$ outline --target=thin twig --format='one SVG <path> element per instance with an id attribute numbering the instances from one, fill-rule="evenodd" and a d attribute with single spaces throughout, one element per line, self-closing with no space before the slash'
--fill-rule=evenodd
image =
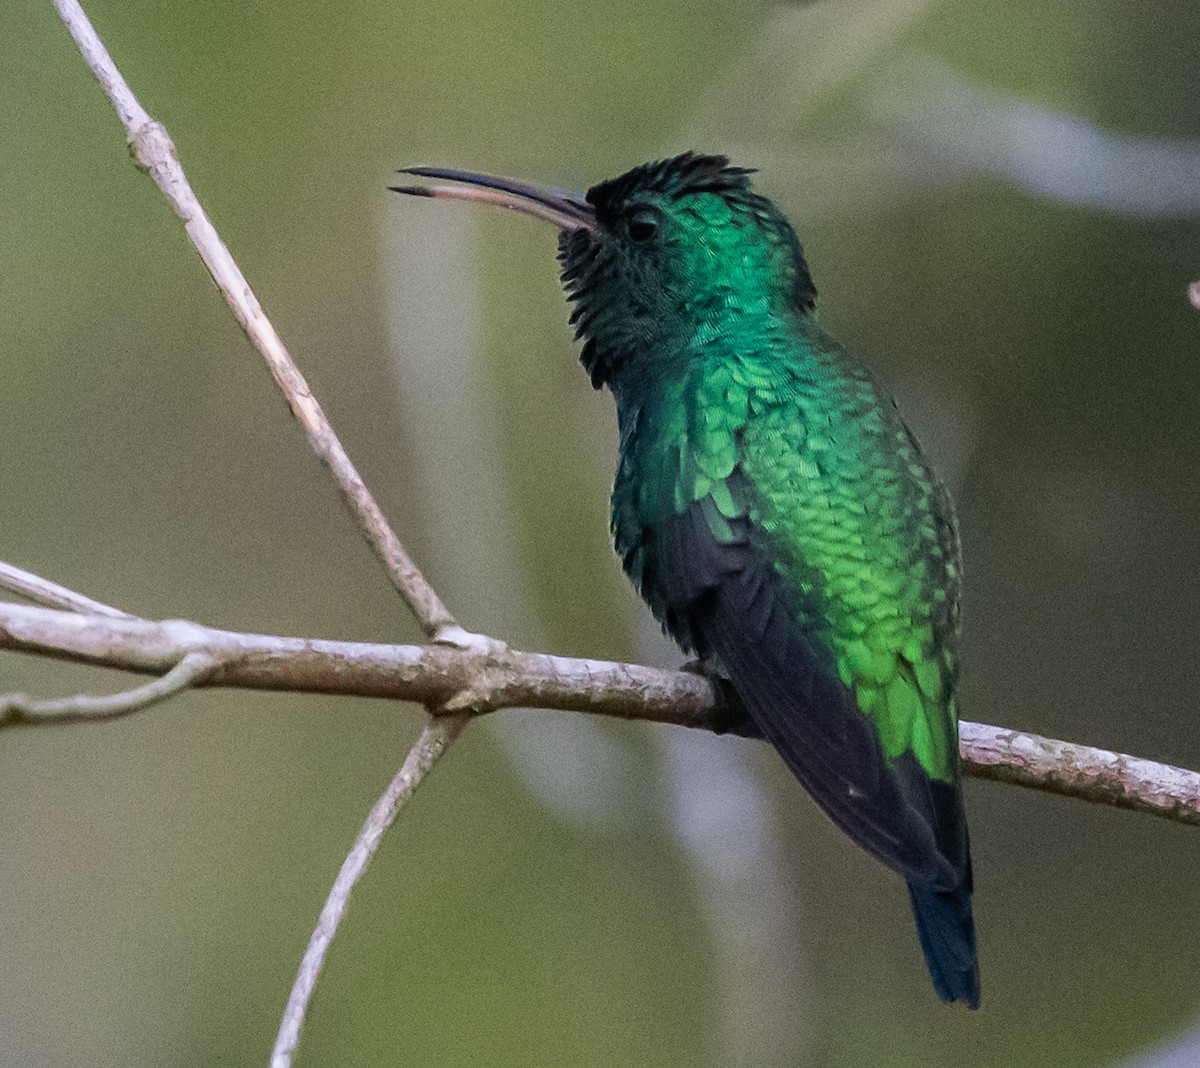
<path id="1" fill-rule="evenodd" d="M 344 500 L 356 517 L 368 541 L 427 636 L 433 638 L 458 624 L 404 549 L 340 443 L 322 409 L 191 188 L 166 129 L 145 111 L 120 73 L 77 0 L 54 0 L 57 10 L 76 41 L 86 62 L 100 81 L 127 132 L 137 162 L 148 171 L 185 224 L 185 230 L 250 341 L 264 357 L 313 448 L 332 473 Z"/>
<path id="2" fill-rule="evenodd" d="M 93 615 L 128 618 L 132 618 L 129 614 L 37 575 L 0 561 L 0 587 L 6 588 L 42 605 Z"/>
<path id="3" fill-rule="evenodd" d="M 433 717 L 409 753 L 401 769 L 372 809 L 350 852 L 343 863 L 320 914 L 291 991 L 272 1053 L 271 1068 L 290 1068 L 309 1001 L 329 947 L 348 905 L 350 894 L 377 849 L 382 836 L 434 765 L 465 726 L 468 717 L 462 714 Z"/>
<path id="4" fill-rule="evenodd" d="M 428 707 L 479 714 L 506 707 L 533 707 L 582 712 L 710 730 L 739 729 L 737 714 L 705 678 L 689 672 L 669 672 L 636 665 L 523 652 L 496 642 L 467 645 L 386 645 L 271 636 L 216 630 L 189 622 L 110 619 L 0 602 L 0 648 L 51 656 L 138 672 L 162 673 L 190 652 L 208 653 L 219 664 L 196 684 L 387 698 L 421 702 Z M 1178 822 L 1200 825 L 1200 773 L 1123 754 L 983 724 L 963 722 L 960 739 L 964 773 L 1162 816 Z"/>
<path id="5" fill-rule="evenodd" d="M 111 721 L 150 707 L 192 686 L 215 667 L 217 660 L 210 654 L 199 650 L 187 653 L 177 664 L 161 677 L 135 688 L 110 695 L 96 696 L 83 694 L 57 699 L 34 700 L 23 694 L 0 695 L 0 726 L 57 723 Z"/>

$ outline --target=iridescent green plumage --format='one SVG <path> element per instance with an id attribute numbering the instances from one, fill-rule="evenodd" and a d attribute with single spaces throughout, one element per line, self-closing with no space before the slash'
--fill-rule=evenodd
<path id="1" fill-rule="evenodd" d="M 536 214 L 561 209 L 560 258 L 587 369 L 595 386 L 613 390 L 619 416 L 620 454 L 613 494 L 612 531 L 623 566 L 665 630 L 686 649 L 718 664 L 758 728 L 837 825 L 908 880 L 920 937 L 938 992 L 945 999 L 979 1003 L 969 850 L 959 782 L 956 708 L 959 552 L 951 502 L 886 391 L 818 327 L 812 314 L 815 292 L 796 234 L 776 207 L 751 189 L 747 171 L 691 153 L 637 169 L 591 189 L 585 198 L 540 192 Z M 528 188 L 502 182 L 494 187 L 528 197 Z"/>

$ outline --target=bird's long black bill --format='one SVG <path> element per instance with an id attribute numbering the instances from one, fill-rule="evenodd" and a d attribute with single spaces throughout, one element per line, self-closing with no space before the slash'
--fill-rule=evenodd
<path id="1" fill-rule="evenodd" d="M 490 203 L 550 222 L 565 231 L 581 228 L 595 229 L 594 211 L 581 194 L 530 184 L 507 178 L 451 169 L 420 166 L 400 169 L 399 173 L 425 178 L 460 183 L 455 185 L 399 186 L 389 187 L 394 191 L 410 195 Z"/>

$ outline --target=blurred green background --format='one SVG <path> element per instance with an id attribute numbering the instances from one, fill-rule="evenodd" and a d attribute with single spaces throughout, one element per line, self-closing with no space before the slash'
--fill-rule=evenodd
<path id="1" fill-rule="evenodd" d="M 475 167 L 577 188 L 682 147 L 732 152 L 788 210 L 808 247 L 827 325 L 892 384 L 956 489 L 967 561 L 964 715 L 1198 768 L 1200 318 L 1183 295 L 1200 268 L 1199 34 L 1183 0 L 980 4 L 675 2 L 560 4 L 91 0 L 90 15 L 143 103 L 172 132 L 190 179 L 400 533 L 464 623 L 561 654 L 662 659 L 606 545 L 613 417 L 576 364 L 547 230 L 517 217 L 399 199 L 385 191 L 396 166 L 422 162 Z M 1168 1041 L 1200 1012 L 1200 842 L 1194 829 L 1000 786 L 968 782 L 985 999 L 977 1015 L 938 1005 L 923 969 L 902 885 L 836 834 L 763 745 L 515 711 L 471 728 L 407 811 L 355 898 L 305 1029 L 298 1065 L 1111 1065 Z M 130 165 L 114 115 L 47 0 L 8 0 L 0 40 L 0 493 L 6 506 L 0 557 L 139 614 L 271 632 L 392 641 L 417 635 L 156 189 Z M 420 710 L 383 703 L 204 691 L 113 726 L 5 733 L 0 740 L 0 1066 L 263 1064 L 312 922 L 353 835 L 421 725 Z M 50 694 L 121 686 L 118 676 L 4 655 L 0 689 Z"/>

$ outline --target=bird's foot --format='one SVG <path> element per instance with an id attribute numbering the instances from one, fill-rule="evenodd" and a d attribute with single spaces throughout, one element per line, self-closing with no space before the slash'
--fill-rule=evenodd
<path id="1" fill-rule="evenodd" d="M 741 737 L 758 738 L 764 737 L 757 725 L 751 718 L 714 657 L 690 659 L 681 666 L 679 670 L 704 677 L 709 680 L 718 696 L 718 702 L 710 717 L 710 728 L 716 735 L 731 734 Z"/>

